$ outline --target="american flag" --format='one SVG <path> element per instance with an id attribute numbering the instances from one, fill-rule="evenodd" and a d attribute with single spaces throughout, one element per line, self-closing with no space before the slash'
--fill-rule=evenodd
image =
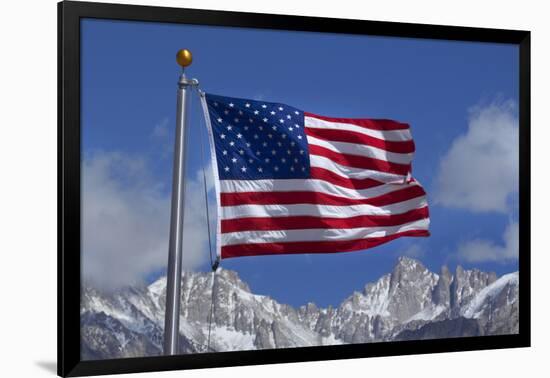
<path id="1" fill-rule="evenodd" d="M 370 248 L 404 236 L 429 236 L 429 214 L 425 191 L 419 183 L 411 177 L 411 164 L 415 148 L 409 125 L 390 120 L 333 118 L 312 114 L 285 104 L 203 94 L 202 102 L 209 130 L 212 164 L 217 176 L 215 183 L 218 205 L 217 243 L 218 255 L 222 258 L 257 255 L 346 252 Z"/>

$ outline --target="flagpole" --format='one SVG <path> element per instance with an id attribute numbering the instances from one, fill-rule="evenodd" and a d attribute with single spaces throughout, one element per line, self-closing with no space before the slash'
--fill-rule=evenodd
<path id="1" fill-rule="evenodd" d="M 177 99 L 177 111 L 176 132 L 174 152 L 172 192 L 169 244 L 167 275 L 164 340 L 164 355 L 173 355 L 178 354 L 180 302 L 182 261 L 182 243 L 184 216 L 185 181 L 185 150 L 187 146 L 187 120 L 188 106 L 192 88 L 198 85 L 197 79 L 187 79 L 183 70 L 192 63 L 192 55 L 190 51 L 185 49 L 177 51 L 176 60 L 183 69 L 178 82 Z"/>

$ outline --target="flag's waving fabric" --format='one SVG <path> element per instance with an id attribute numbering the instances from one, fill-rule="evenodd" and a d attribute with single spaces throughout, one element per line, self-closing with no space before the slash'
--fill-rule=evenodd
<path id="1" fill-rule="evenodd" d="M 312 114 L 284 104 L 234 98 L 205 94 L 202 99 L 209 130 L 218 201 L 218 253 L 224 258 L 253 255 L 344 252 L 370 248 L 403 236 L 428 236 L 429 216 L 426 194 L 420 184 L 409 176 L 415 147 L 408 124 L 387 120 L 331 118 Z"/>

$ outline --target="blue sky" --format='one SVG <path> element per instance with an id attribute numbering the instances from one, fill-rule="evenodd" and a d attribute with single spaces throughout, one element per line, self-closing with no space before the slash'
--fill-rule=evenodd
<path id="1" fill-rule="evenodd" d="M 312 301 L 320 305 L 337 305 L 343 298 L 390 271 L 399 255 L 418 257 L 427 267 L 438 272 L 440 265 L 474 267 L 503 274 L 517 269 L 517 245 L 512 233 L 517 223 L 517 157 L 512 146 L 516 146 L 519 49 L 513 45 L 362 36 L 98 20 L 82 20 L 81 39 L 83 178 L 85 182 L 83 236 L 83 273 L 102 271 L 102 280 L 126 267 L 129 275 L 118 275 L 122 284 L 142 277 L 151 280 L 163 271 L 167 255 L 167 224 L 171 186 L 172 148 L 175 123 L 176 82 L 180 71 L 174 60 L 177 50 L 184 47 L 193 51 L 194 61 L 187 74 L 199 79 L 202 89 L 210 93 L 285 103 L 309 112 L 336 117 L 390 118 L 411 124 L 417 150 L 413 164 L 413 175 L 424 185 L 430 202 L 431 238 L 404 238 L 367 251 L 339 254 L 246 257 L 222 261 L 223 268 L 236 270 L 254 292 L 269 295 L 282 302 L 297 305 Z M 188 245 L 194 246 L 187 267 L 196 270 L 208 270 L 208 255 L 201 213 L 201 159 L 200 142 L 206 142 L 198 99 L 195 95 L 191 105 L 190 142 L 188 153 L 188 176 L 191 187 L 188 222 L 197 222 Z M 509 152 L 504 165 L 499 157 Z M 113 266 L 113 274 L 101 266 Z"/>

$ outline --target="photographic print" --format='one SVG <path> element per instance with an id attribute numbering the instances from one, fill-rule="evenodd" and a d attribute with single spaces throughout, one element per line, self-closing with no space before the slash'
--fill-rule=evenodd
<path id="1" fill-rule="evenodd" d="M 394 354 L 383 346 L 451 340 L 444 348 L 458 348 L 470 338 L 486 349 L 494 337 L 520 334 L 520 294 L 525 266 L 519 263 L 530 251 L 520 243 L 520 210 L 520 112 L 522 105 L 520 78 L 520 46 L 516 43 L 319 31 L 277 27 L 224 26 L 211 22 L 162 22 L 158 19 L 142 20 L 136 17 L 80 17 L 79 22 L 79 127 L 80 268 L 79 317 L 80 361 L 94 367 L 94 362 L 171 356 L 203 366 L 222 353 L 255 351 L 268 362 L 300 360 L 299 356 L 259 354 L 269 351 L 306 351 L 357 346 L 377 355 Z"/>
<path id="2" fill-rule="evenodd" d="M 175 86 L 179 73 L 174 56 L 183 43 L 193 53 L 194 61 L 186 71 L 199 80 L 202 89 L 224 96 L 206 94 L 207 120 L 197 90 L 190 96 L 183 238 L 179 353 L 195 353 L 501 334 L 518 332 L 518 115 L 518 47 L 505 45 L 198 26 L 84 20 L 82 26 L 82 278 L 81 333 L 84 360 L 162 355 L 175 127 Z M 210 255 L 222 258 L 216 274 L 210 273 Z M 221 187 L 221 213 L 217 215 L 215 186 Z M 209 126 L 213 135 L 215 157 L 211 160 Z"/>

